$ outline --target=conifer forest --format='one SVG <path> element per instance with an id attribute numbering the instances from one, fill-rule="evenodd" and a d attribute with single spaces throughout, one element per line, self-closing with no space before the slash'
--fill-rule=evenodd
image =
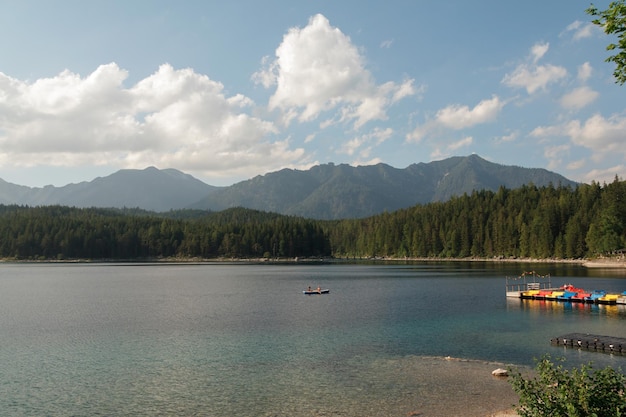
<path id="1" fill-rule="evenodd" d="M 398 258 L 501 258 L 580 259 L 613 254 L 626 248 L 626 182 L 616 178 L 611 184 L 582 184 L 576 187 L 527 185 L 516 189 L 501 188 L 497 191 L 477 191 L 442 202 L 426 204 L 360 219 L 315 220 L 241 208 L 234 208 L 219 212 L 184 210 L 157 213 L 134 209 L 77 208 L 60 206 L 32 207 L 0 204 L 0 258 L 18 260 L 116 259 L 120 260 L 250 258 L 366 258 L 375 257 Z"/>

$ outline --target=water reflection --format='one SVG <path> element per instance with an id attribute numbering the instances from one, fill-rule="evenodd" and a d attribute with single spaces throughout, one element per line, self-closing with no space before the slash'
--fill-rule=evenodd
<path id="1" fill-rule="evenodd" d="M 556 315 L 598 315 L 603 316 L 609 319 L 622 319 L 626 318 L 626 305 L 614 305 L 568 302 L 548 300 L 533 300 L 527 299 L 507 298 L 507 309 L 510 311 L 516 311 L 520 310 L 539 315 L 551 314 Z"/>

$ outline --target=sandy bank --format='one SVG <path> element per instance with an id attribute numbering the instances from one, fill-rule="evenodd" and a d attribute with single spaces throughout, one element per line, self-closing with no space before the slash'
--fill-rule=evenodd
<path id="1" fill-rule="evenodd" d="M 380 367 L 376 366 L 376 373 L 392 372 L 394 384 L 406 389 L 406 397 L 395 400 L 395 404 L 380 404 L 385 411 L 379 410 L 381 416 L 401 415 L 409 417 L 463 416 L 468 417 L 504 417 L 517 416 L 513 408 L 518 402 L 518 397 L 506 377 L 494 377 L 491 372 L 498 368 L 507 368 L 507 364 L 449 358 L 429 357 L 406 357 Z"/>
<path id="2" fill-rule="evenodd" d="M 588 260 L 583 263 L 583 266 L 590 268 L 611 268 L 626 269 L 626 260 L 623 256 L 619 258 L 602 258 L 598 259 Z"/>

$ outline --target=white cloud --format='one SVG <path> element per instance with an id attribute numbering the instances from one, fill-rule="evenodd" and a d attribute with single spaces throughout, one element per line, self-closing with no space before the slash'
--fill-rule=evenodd
<path id="1" fill-rule="evenodd" d="M 523 63 L 517 66 L 513 72 L 504 76 L 502 83 L 513 88 L 524 88 L 529 95 L 539 90 L 545 90 L 549 84 L 559 81 L 567 76 L 567 70 L 563 67 L 553 65 L 549 64 L 545 65 L 537 65 L 537 62 L 548 52 L 549 44 L 536 44 L 531 49 L 531 63 Z"/>
<path id="2" fill-rule="evenodd" d="M 405 138 L 407 142 L 418 143 L 422 141 L 429 133 L 430 131 L 434 129 L 434 124 L 431 122 L 427 122 L 426 124 L 415 127 L 414 130 L 407 134 Z"/>
<path id="3" fill-rule="evenodd" d="M 465 105 L 452 105 L 438 111 L 436 117 L 437 123 L 451 129 L 458 130 L 475 125 L 493 121 L 500 112 L 504 104 L 497 96 L 493 96 L 491 99 L 483 100 L 472 109 Z"/>
<path id="4" fill-rule="evenodd" d="M 406 138 L 408 142 L 419 142 L 427 135 L 442 129 L 459 130 L 494 121 L 500 113 L 506 102 L 504 102 L 494 95 L 491 99 L 482 100 L 473 109 L 466 105 L 453 104 L 437 111 L 434 119 L 428 121 L 424 124 L 415 128 Z"/>
<path id="5" fill-rule="evenodd" d="M 560 103 L 562 107 L 569 109 L 580 109 L 588 105 L 597 99 L 600 94 L 587 86 L 583 86 L 577 88 L 566 94 L 560 99 Z"/>
<path id="6" fill-rule="evenodd" d="M 506 85 L 515 88 L 524 88 L 529 94 L 533 94 L 536 90 L 545 89 L 548 84 L 555 82 L 563 78 L 567 75 L 566 69 L 558 66 L 550 65 L 531 67 L 525 65 L 521 65 L 514 70 L 513 73 L 505 75 L 503 82 Z"/>
<path id="7" fill-rule="evenodd" d="M 594 181 L 601 184 L 606 183 L 608 184 L 613 182 L 617 175 L 622 181 L 626 176 L 626 165 L 621 164 L 615 166 L 603 169 L 594 169 L 585 174 L 583 181 L 587 183 Z"/>
<path id="8" fill-rule="evenodd" d="M 566 167 L 568 170 L 578 170 L 584 167 L 586 163 L 585 159 L 581 159 L 579 160 L 569 162 Z"/>
<path id="9" fill-rule="evenodd" d="M 532 59 L 535 64 L 546 54 L 549 49 L 549 43 L 537 43 L 531 47 L 531 53 Z"/>
<path id="10" fill-rule="evenodd" d="M 589 62 L 585 62 L 579 67 L 577 76 L 578 80 L 582 82 L 586 82 L 591 76 L 593 71 L 593 69 L 590 63 Z"/>
<path id="11" fill-rule="evenodd" d="M 582 22 L 577 20 L 568 25 L 564 33 L 573 33 L 573 39 L 578 40 L 591 37 L 593 34 L 594 28 L 594 24 L 589 22 Z"/>
<path id="12" fill-rule="evenodd" d="M 257 84 L 262 84 L 265 88 L 269 88 L 277 84 L 277 78 L 275 73 L 277 70 L 276 66 L 277 64 L 276 62 L 272 62 L 270 56 L 266 56 L 262 58 L 261 65 L 266 69 L 261 71 L 254 73 L 251 78 Z"/>
<path id="13" fill-rule="evenodd" d="M 356 160 L 351 163 L 352 166 L 364 166 L 375 165 L 383 162 L 381 158 L 376 157 L 366 160 Z M 363 155 L 364 159 L 370 157 L 367 155 Z"/>
<path id="14" fill-rule="evenodd" d="M 515 131 L 507 135 L 504 135 L 500 137 L 495 138 L 495 142 L 498 143 L 506 143 L 515 141 L 519 136 L 519 132 Z"/>
<path id="15" fill-rule="evenodd" d="M 353 45 L 349 37 L 330 25 L 329 20 L 320 13 L 310 18 L 308 25 L 303 28 L 291 28 L 276 51 L 274 61 L 264 60 L 263 69 L 253 75 L 253 80 L 267 87 L 276 85 L 276 89 L 269 101 L 269 110 L 280 110 L 290 115 L 286 123 L 296 118 L 301 122 L 316 120 L 322 113 L 335 112 L 334 116 L 327 117 L 322 129 L 334 122 L 352 123 L 356 130 L 372 120 L 385 120 L 388 107 L 396 101 L 416 93 L 412 78 L 399 85 L 393 82 L 376 85 L 372 75 L 365 67 L 365 62 L 357 47 Z"/>
<path id="16" fill-rule="evenodd" d="M 597 114 L 582 122 L 579 120 L 574 120 L 558 125 L 537 127 L 531 132 L 531 136 L 543 138 L 568 137 L 573 145 L 584 147 L 591 151 L 591 158 L 596 161 L 600 161 L 607 157 L 613 157 L 617 155 L 626 156 L 626 148 L 624 145 L 624 132 L 626 132 L 626 116 L 622 115 L 614 115 L 606 119 L 601 115 Z"/>
<path id="17" fill-rule="evenodd" d="M 292 149 L 288 140 L 271 140 L 279 132 L 273 123 L 250 115 L 247 110 L 255 106 L 253 101 L 242 95 L 227 96 L 222 84 L 189 69 L 177 70 L 167 64 L 161 66 L 156 72 L 127 89 L 123 84 L 129 74 L 112 63 L 100 67 L 84 78 L 67 70 L 54 77 L 37 80 L 31 83 L 14 79 L 0 72 L 0 160 L 4 166 L 51 165 L 55 166 L 106 165 L 141 168 L 150 165 L 174 167 L 209 176 L 248 176 L 252 174 L 291 165 L 307 164 L 303 149 Z"/>
<path id="18" fill-rule="evenodd" d="M 596 157 L 607 154 L 618 153 L 626 155 L 626 146 L 624 146 L 624 141 L 626 129 L 626 117 L 622 115 L 613 115 L 607 119 L 600 115 L 596 114 L 588 119 L 583 123 L 577 120 L 572 121 L 565 125 L 565 132 L 575 144 L 590 149 Z"/>
<path id="19" fill-rule="evenodd" d="M 393 129 L 389 128 L 384 129 L 376 128 L 369 133 L 357 136 L 342 145 L 338 152 L 350 155 L 353 155 L 359 151 L 363 157 L 367 157 L 374 146 L 378 146 L 388 140 L 394 133 Z M 366 144 L 368 146 L 365 151 L 361 150 Z"/>
<path id="20" fill-rule="evenodd" d="M 457 151 L 462 148 L 467 147 L 473 144 L 473 139 L 470 135 L 457 141 L 446 145 L 441 147 L 441 143 L 432 150 L 429 156 L 431 160 L 439 160 L 450 157 L 456 154 Z"/>
<path id="21" fill-rule="evenodd" d="M 542 138 L 553 136 L 563 136 L 565 135 L 563 131 L 563 126 L 540 126 L 535 128 L 530 134 L 530 136 Z"/>
<path id="22" fill-rule="evenodd" d="M 544 155 L 548 162 L 547 169 L 552 170 L 556 170 L 560 168 L 562 164 L 564 154 L 567 154 L 570 148 L 570 146 L 566 144 L 561 145 L 549 146 L 544 149 Z"/>
<path id="23" fill-rule="evenodd" d="M 391 101 L 392 104 L 404 98 L 414 95 L 421 95 L 425 90 L 425 86 L 420 86 L 417 90 L 414 86 L 414 79 L 406 79 L 401 85 L 397 86 L 393 83 L 389 84 L 389 89 L 393 94 Z"/>
<path id="24" fill-rule="evenodd" d="M 352 139 L 347 142 L 345 142 L 339 151 L 339 153 L 344 153 L 348 155 L 352 155 L 362 146 L 364 142 L 363 137 L 357 137 Z"/>
<path id="25" fill-rule="evenodd" d="M 447 149 L 451 151 L 455 151 L 461 148 L 469 146 L 473 143 L 473 138 L 471 137 L 467 137 L 448 145 Z"/>
<path id="26" fill-rule="evenodd" d="M 439 160 L 447 158 L 447 157 L 452 156 L 448 153 L 440 151 L 442 150 L 438 147 L 437 147 L 429 154 L 429 158 L 432 160 Z"/>

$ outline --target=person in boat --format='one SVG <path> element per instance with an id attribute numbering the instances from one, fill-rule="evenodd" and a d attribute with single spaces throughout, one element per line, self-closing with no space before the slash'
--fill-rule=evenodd
<path id="1" fill-rule="evenodd" d="M 319 285 L 317 288 L 317 292 L 320 293 L 321 293 L 321 288 Z"/>
<path id="2" fill-rule="evenodd" d="M 310 285 L 308 288 L 308 292 L 311 292 L 312 291 L 312 287 Z"/>

